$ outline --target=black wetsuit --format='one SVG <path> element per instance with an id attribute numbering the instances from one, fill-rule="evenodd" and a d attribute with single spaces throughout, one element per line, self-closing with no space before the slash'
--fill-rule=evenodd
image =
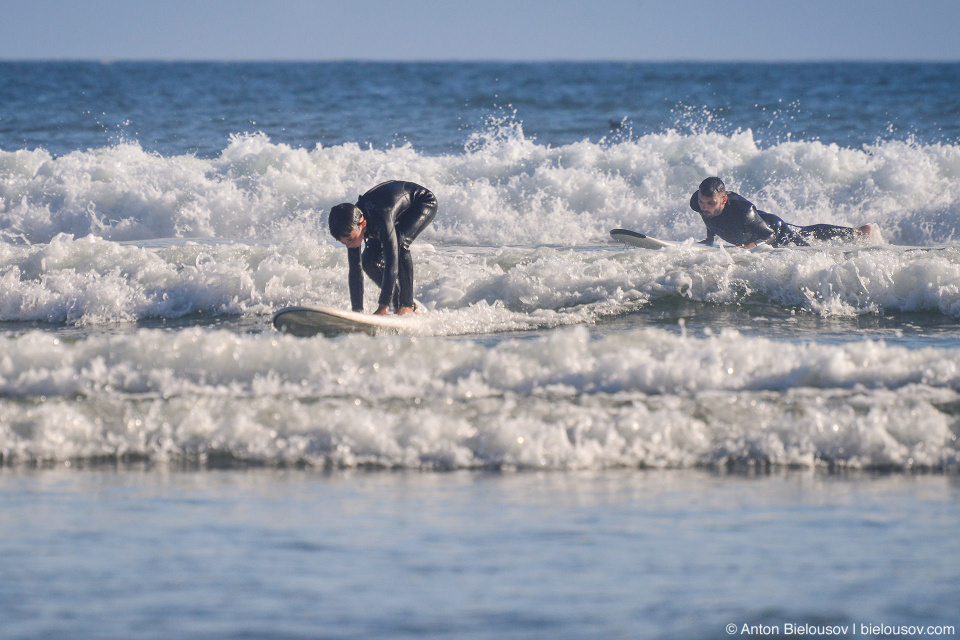
<path id="1" fill-rule="evenodd" d="M 378 185 L 359 197 L 357 204 L 366 219 L 365 247 L 361 255 L 360 248 L 348 249 L 349 285 L 352 308 L 357 311 L 363 311 L 363 272 L 380 285 L 381 291 L 378 302 L 382 306 L 413 307 L 413 263 L 409 248 L 411 243 L 434 218 L 437 212 L 437 199 L 431 191 L 412 182 L 389 181 Z"/>
<path id="2" fill-rule="evenodd" d="M 690 202 L 690 207 L 700 214 L 708 233 L 706 243 L 712 245 L 717 236 L 734 245 L 740 246 L 752 243 L 757 244 L 768 243 L 778 247 L 788 245 L 808 246 L 808 238 L 822 241 L 831 240 L 852 240 L 856 236 L 853 228 L 822 224 L 799 227 L 786 223 L 776 215 L 758 210 L 753 204 L 734 192 L 727 192 L 728 200 L 720 214 L 715 216 L 706 216 L 699 206 L 698 192 L 694 192 Z"/>

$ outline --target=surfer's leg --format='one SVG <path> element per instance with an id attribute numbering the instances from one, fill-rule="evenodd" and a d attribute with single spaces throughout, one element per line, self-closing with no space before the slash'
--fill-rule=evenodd
<path id="1" fill-rule="evenodd" d="M 414 272 L 413 262 L 410 251 L 401 245 L 399 249 L 398 287 L 394 297 L 397 308 L 414 306 L 413 289 L 413 270 Z"/>
<path id="2" fill-rule="evenodd" d="M 385 269 L 385 262 L 383 254 L 382 246 L 379 242 L 368 240 L 366 248 L 363 252 L 361 260 L 363 269 L 366 275 L 375 283 L 379 286 L 382 282 Z M 392 300 L 393 308 L 399 308 L 400 292 L 403 286 L 403 254 L 407 253 L 409 258 L 409 252 L 404 250 L 401 246 L 400 250 L 399 279 L 398 287 L 395 288 Z"/>
<path id="3" fill-rule="evenodd" d="M 845 227 L 827 224 L 817 224 L 802 227 L 798 230 L 798 234 L 805 238 L 814 239 L 820 241 L 840 240 L 845 241 L 853 240 L 858 237 L 858 230 L 849 227 Z"/>
<path id="4" fill-rule="evenodd" d="M 395 227 L 398 239 L 398 285 L 394 300 L 397 308 L 413 308 L 414 269 L 412 257 L 409 248 L 412 243 L 428 224 L 435 218 L 437 211 L 437 202 L 433 194 L 429 193 L 416 201 L 398 217 Z"/>
<path id="5" fill-rule="evenodd" d="M 772 246 L 780 247 L 792 245 L 799 246 L 806 246 L 807 242 L 793 231 L 790 226 L 778 216 L 765 212 L 758 212 L 760 216 L 775 233 L 775 238 Z"/>
<path id="6" fill-rule="evenodd" d="M 397 218 L 395 226 L 401 251 L 409 248 L 412 242 L 435 217 L 437 212 L 437 201 L 431 192 L 428 196 L 424 196 L 416 201 Z"/>

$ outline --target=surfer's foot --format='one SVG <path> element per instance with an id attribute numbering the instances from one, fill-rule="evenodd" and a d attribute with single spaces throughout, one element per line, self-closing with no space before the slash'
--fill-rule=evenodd
<path id="1" fill-rule="evenodd" d="M 415 307 L 401 307 L 396 311 L 397 315 L 415 314 L 416 312 Z"/>
<path id="2" fill-rule="evenodd" d="M 879 227 L 873 223 L 864 225 L 855 229 L 855 236 L 857 240 L 866 241 L 873 243 L 882 243 L 883 239 L 880 233 Z"/>

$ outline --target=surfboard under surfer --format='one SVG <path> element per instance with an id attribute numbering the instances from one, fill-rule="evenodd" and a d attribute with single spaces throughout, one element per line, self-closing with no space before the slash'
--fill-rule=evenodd
<path id="1" fill-rule="evenodd" d="M 392 305 L 398 314 L 414 313 L 413 286 L 413 261 L 409 250 L 411 244 L 436 215 L 438 204 L 435 195 L 424 187 L 411 182 L 388 181 L 375 186 L 360 197 L 356 204 L 344 203 L 334 206 L 329 213 L 329 224 L 331 235 L 348 248 L 348 280 L 352 309 L 358 312 L 363 312 L 363 272 L 381 287 L 376 315 L 388 315 Z M 366 243 L 362 253 L 360 246 Z"/>
<path id="2" fill-rule="evenodd" d="M 691 198 L 690 207 L 700 215 L 707 229 L 707 237 L 701 244 L 713 244 L 717 236 L 734 245 L 749 249 L 765 242 L 776 247 L 789 245 L 808 246 L 810 240 L 826 241 L 833 240 L 850 241 L 863 240 L 879 234 L 870 224 L 855 228 L 824 224 L 801 226 L 788 224 L 776 215 L 759 210 L 750 202 L 736 193 L 726 191 L 724 183 L 717 177 L 711 177 L 704 180 Z"/>

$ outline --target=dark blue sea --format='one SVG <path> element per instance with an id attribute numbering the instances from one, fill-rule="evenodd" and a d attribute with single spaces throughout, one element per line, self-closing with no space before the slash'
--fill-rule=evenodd
<path id="1" fill-rule="evenodd" d="M 287 63 L 1 62 L 0 67 L 0 515 L 0 638 L 229 638 L 602 638 L 957 637 L 960 606 L 960 64 Z M 328 210 L 389 178 L 418 182 L 438 195 L 440 213 L 412 247 L 421 317 L 413 334 L 295 337 L 273 329 L 273 312 L 294 305 L 348 306 L 346 252 L 326 231 Z M 795 224 L 875 225 L 869 242 L 777 250 L 697 249 L 704 225 L 687 204 L 700 180 L 715 175 L 759 207 Z M 628 228 L 680 244 L 661 252 L 628 247 L 610 239 L 613 228 Z M 368 311 L 379 292 L 367 286 Z"/>

